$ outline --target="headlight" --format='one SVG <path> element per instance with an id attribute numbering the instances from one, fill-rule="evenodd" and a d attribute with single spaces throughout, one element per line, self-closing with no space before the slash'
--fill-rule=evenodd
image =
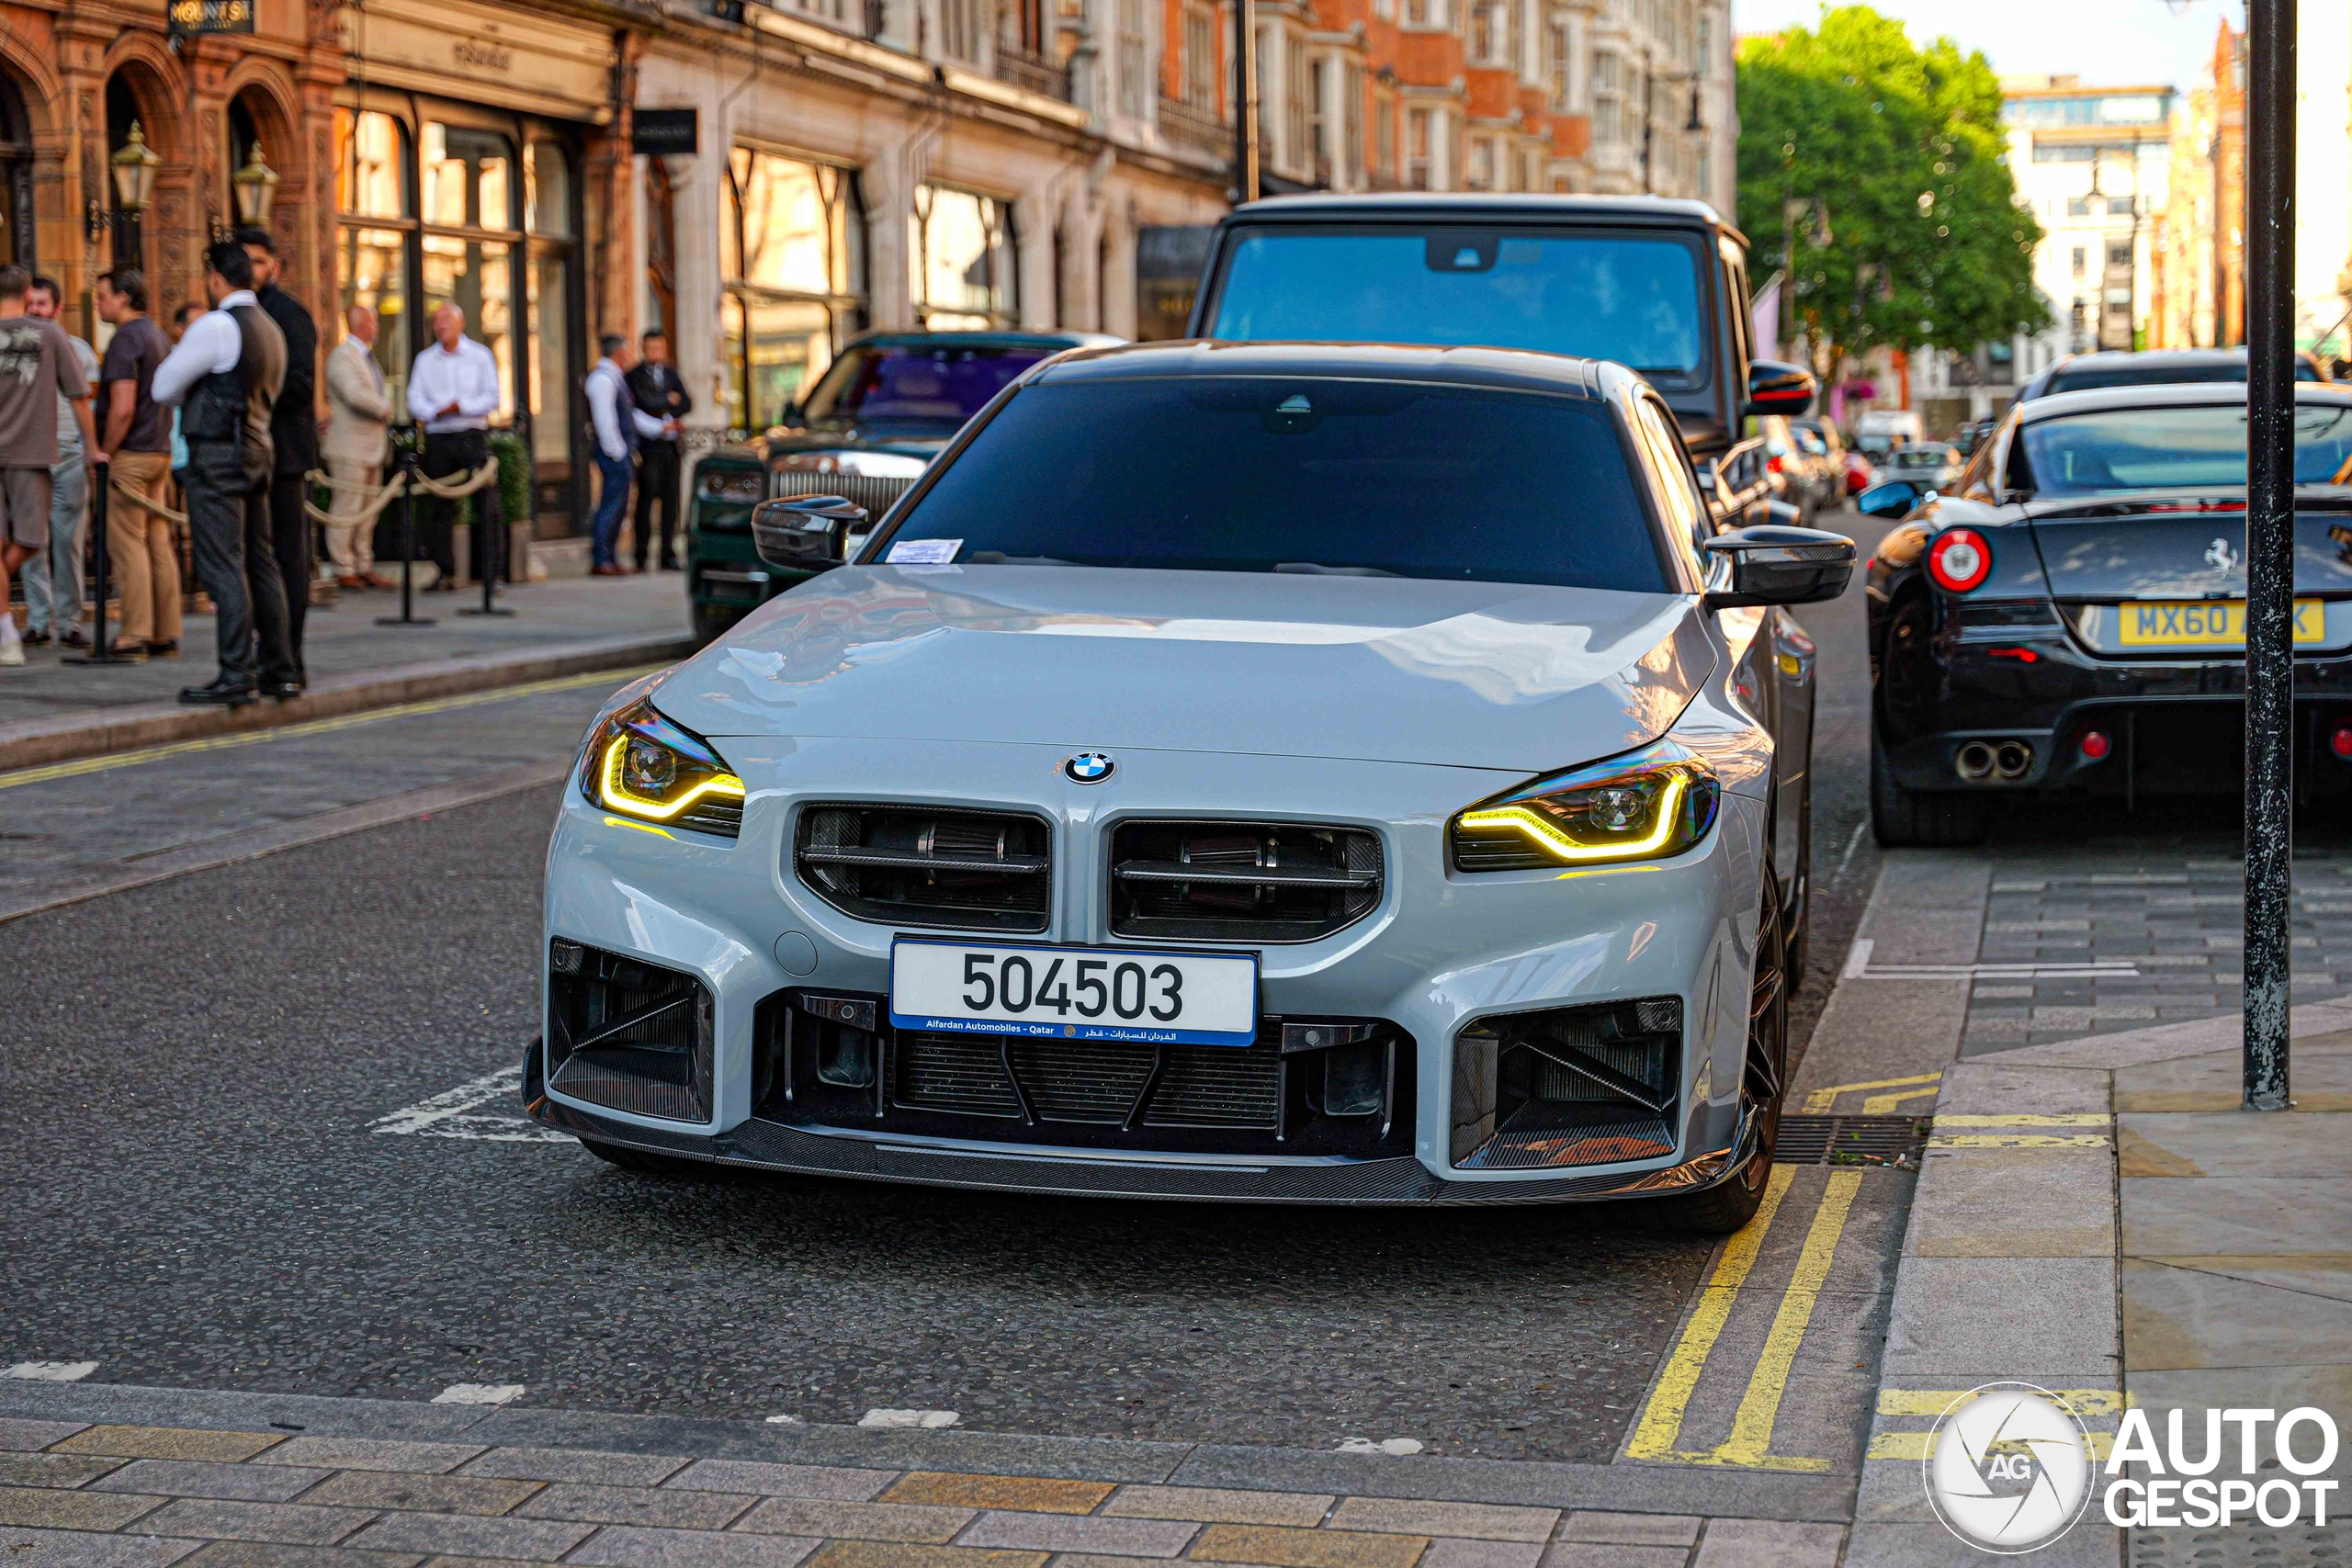
<path id="1" fill-rule="evenodd" d="M 662 716 L 648 700 L 640 700 L 597 725 L 583 750 L 579 779 L 582 794 L 592 805 L 618 816 L 730 838 L 739 837 L 745 793 L 743 784 L 707 743 Z"/>
<path id="2" fill-rule="evenodd" d="M 1453 864 L 1460 872 L 1504 871 L 1660 859 L 1680 853 L 1703 839 L 1717 816 L 1719 787 L 1705 761 L 1671 741 L 1558 774 L 1460 813 L 1451 826 Z"/>
<path id="3" fill-rule="evenodd" d="M 697 482 L 702 494 L 707 496 L 741 502 L 756 502 L 765 497 L 766 476 L 763 470 L 745 470 L 705 467 Z"/>

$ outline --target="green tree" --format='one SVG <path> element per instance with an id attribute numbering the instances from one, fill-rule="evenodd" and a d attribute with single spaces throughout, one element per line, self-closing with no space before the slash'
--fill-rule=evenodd
<path id="1" fill-rule="evenodd" d="M 1948 37 L 1917 49 L 1899 23 L 1860 5 L 1824 7 L 1818 27 L 1747 39 L 1737 56 L 1740 219 L 1760 260 L 1781 259 L 1797 327 L 1815 345 L 1816 371 L 1826 378 L 1842 358 L 1882 346 L 1909 351 L 1930 345 L 1962 349 L 2048 324 L 2047 310 L 2032 286 L 2032 254 L 2041 232 L 2030 209 L 2018 202 L 2007 158 L 1999 85 L 1981 52 L 1963 54 Z"/>

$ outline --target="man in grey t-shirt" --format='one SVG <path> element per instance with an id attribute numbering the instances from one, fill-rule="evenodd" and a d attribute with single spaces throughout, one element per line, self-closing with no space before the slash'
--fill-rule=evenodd
<path id="1" fill-rule="evenodd" d="M 9 576 L 48 548 L 51 492 L 51 468 L 58 462 L 61 400 L 72 409 L 86 451 L 98 447 L 89 413 L 89 388 L 65 333 L 54 322 L 28 315 L 25 301 L 31 276 L 23 266 L 0 265 L 0 606 L 6 605 Z M 12 615 L 0 612 L 0 667 L 23 665 L 24 656 Z"/>
<path id="2" fill-rule="evenodd" d="M 103 453 L 91 460 L 85 446 L 96 446 L 94 412 L 87 398 L 75 401 L 59 396 L 58 461 L 52 466 L 49 551 L 29 560 L 24 571 L 28 615 L 28 643 L 37 646 L 54 640 L 62 648 L 88 649 L 91 641 L 82 628 L 85 519 L 90 502 L 90 475 L 95 466 L 107 461 Z M 56 322 L 62 301 L 62 288 L 54 278 L 36 275 L 26 294 L 26 316 Z M 95 386 L 99 369 L 98 358 L 88 342 L 68 333 L 67 341 L 88 385 Z"/>

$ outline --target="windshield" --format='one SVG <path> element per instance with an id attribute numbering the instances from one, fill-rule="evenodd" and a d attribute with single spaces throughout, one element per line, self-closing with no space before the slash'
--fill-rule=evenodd
<path id="1" fill-rule="evenodd" d="M 892 532 L 876 559 L 907 563 L 1025 563 L 1425 578 L 1556 584 L 1652 592 L 1677 592 L 1606 407 L 1540 396 L 1369 381 L 1218 377 L 1033 386 L 1015 395 L 969 443 Z"/>
<path id="2" fill-rule="evenodd" d="M 2046 498 L 2116 491 L 2243 487 L 2246 482 L 2246 410 L 2235 404 L 2184 408 L 2133 408 L 2086 412 L 2027 423 L 2021 433 L 2028 472 L 2018 476 L 2023 486 Z M 2300 404 L 2295 413 L 2295 478 L 2298 485 L 2352 482 L 2352 404 Z"/>
<path id="3" fill-rule="evenodd" d="M 1013 347 L 945 344 L 857 346 L 847 351 L 829 369 L 803 403 L 802 415 L 811 423 L 827 421 L 907 422 L 960 426 L 1020 373 L 1057 351 L 1041 346 Z"/>
<path id="4" fill-rule="evenodd" d="M 2248 379 L 2247 361 L 2244 357 L 2212 362 L 2145 367 L 2125 364 L 2069 368 L 2053 372 L 2044 395 L 2139 385 L 2169 385 L 2244 382 Z M 2295 380 L 2317 382 L 2319 376 L 2311 363 L 2299 356 L 2292 362 Z"/>
<path id="5" fill-rule="evenodd" d="M 1957 455 L 1947 448 L 1934 446 L 1903 447 L 1890 456 L 1890 467 L 1898 469 L 1932 469 L 1950 466 L 1957 461 Z"/>
<path id="6" fill-rule="evenodd" d="M 1505 347 L 1618 361 L 1665 383 L 1696 384 L 1707 364 L 1697 252 L 1678 239 L 1483 231 L 1449 227 L 1402 232 L 1329 231 L 1249 231 L 1231 251 L 1209 336 L 1228 341 L 1338 341 Z"/>

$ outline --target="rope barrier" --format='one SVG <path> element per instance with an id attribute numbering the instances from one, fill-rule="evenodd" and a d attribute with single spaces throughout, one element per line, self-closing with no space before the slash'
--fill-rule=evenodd
<path id="1" fill-rule="evenodd" d="M 129 502 L 172 524 L 184 524 L 189 521 L 187 513 L 175 511 L 152 500 L 145 494 L 132 488 L 120 476 L 114 476 L 111 480 L 110 489 L 114 496 Z"/>
<path id="2" fill-rule="evenodd" d="M 404 493 L 412 478 L 419 493 L 452 501 L 473 493 L 497 481 L 498 461 L 493 457 L 455 485 L 442 482 L 422 474 L 399 473 L 385 486 L 371 486 L 337 480 L 326 473 L 313 468 L 306 477 L 311 483 L 325 485 L 335 491 L 369 497 L 359 512 L 341 514 L 322 510 L 305 495 L 304 511 L 315 520 L 334 525 L 371 525 L 390 503 Z"/>

